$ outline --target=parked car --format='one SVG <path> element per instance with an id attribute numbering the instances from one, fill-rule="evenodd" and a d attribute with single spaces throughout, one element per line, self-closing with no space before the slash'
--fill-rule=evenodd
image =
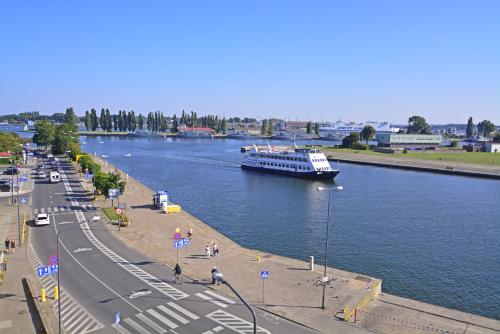
<path id="1" fill-rule="evenodd" d="M 10 180 L 4 179 L 0 179 L 0 192 L 7 192 L 11 190 L 10 187 Z"/>
<path id="2" fill-rule="evenodd" d="M 5 175 L 14 175 L 19 174 L 19 169 L 18 169 L 15 167 L 9 167 L 2 173 Z"/>
<path id="3" fill-rule="evenodd" d="M 38 177 L 41 178 L 45 178 L 47 177 L 47 173 L 43 170 L 39 170 L 41 171 L 38 171 Z"/>
<path id="4" fill-rule="evenodd" d="M 51 172 L 50 175 L 50 183 L 56 183 L 60 182 L 60 174 L 57 172 Z"/>
<path id="5" fill-rule="evenodd" d="M 36 216 L 35 224 L 36 226 L 43 225 L 49 225 L 50 223 L 50 217 L 45 213 L 41 213 Z"/>

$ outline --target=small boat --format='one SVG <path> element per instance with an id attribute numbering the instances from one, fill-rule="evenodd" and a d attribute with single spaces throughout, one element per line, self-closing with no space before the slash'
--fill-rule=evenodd
<path id="1" fill-rule="evenodd" d="M 108 158 L 110 156 L 106 155 L 102 155 L 102 158 Z"/>
<path id="2" fill-rule="evenodd" d="M 102 141 L 100 141 L 99 144 L 104 144 L 104 142 Z"/>
<path id="3" fill-rule="evenodd" d="M 124 155 L 126 157 L 131 157 L 131 154 L 129 153 Z"/>

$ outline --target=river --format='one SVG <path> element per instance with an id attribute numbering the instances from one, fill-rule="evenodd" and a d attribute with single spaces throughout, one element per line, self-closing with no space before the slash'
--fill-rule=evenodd
<path id="1" fill-rule="evenodd" d="M 397 295 L 498 319 L 500 319 L 500 181 L 349 164 L 336 164 L 332 167 L 342 170 L 335 182 L 343 186 L 344 191 L 333 194 L 331 217 L 329 265 L 383 279 L 383 290 Z M 89 152 L 92 148 L 100 155 L 108 155 L 107 160 L 154 190 L 168 190 L 172 201 L 243 246 L 308 261 L 310 255 L 314 255 L 318 263 L 322 263 L 324 248 L 328 198 L 328 192 L 317 192 L 317 186 L 333 185 L 332 182 L 304 180 L 240 170 L 239 164 L 244 157 L 239 147 L 253 143 L 243 140 L 219 139 L 201 139 L 89 137 L 82 147 Z"/>

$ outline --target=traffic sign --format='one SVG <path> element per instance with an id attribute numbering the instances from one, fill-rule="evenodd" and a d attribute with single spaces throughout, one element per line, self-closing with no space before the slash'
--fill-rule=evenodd
<path id="1" fill-rule="evenodd" d="M 48 275 L 57 273 L 58 271 L 58 265 L 56 264 L 57 265 L 46 266 L 38 267 L 36 271 L 38 276 L 41 277 Z"/>
<path id="2" fill-rule="evenodd" d="M 119 312 L 117 312 L 114 317 L 114 322 L 115 320 L 114 324 L 117 325 L 120 323 L 121 319 L 121 313 Z"/>
<path id="3" fill-rule="evenodd" d="M 261 271 L 260 276 L 262 279 L 267 279 L 269 276 L 269 271 Z"/>
<path id="4" fill-rule="evenodd" d="M 93 174 L 86 174 L 84 175 L 85 179 L 92 179 L 93 178 Z"/>
<path id="5" fill-rule="evenodd" d="M 26 204 L 27 202 L 26 198 L 22 198 L 21 200 L 21 204 Z"/>
<path id="6" fill-rule="evenodd" d="M 118 189 L 108 189 L 108 198 L 112 198 L 116 197 L 120 195 L 120 190 Z"/>
<path id="7" fill-rule="evenodd" d="M 124 203 L 119 203 L 118 206 L 118 208 L 123 209 L 121 210 L 126 209 L 126 204 Z"/>
<path id="8" fill-rule="evenodd" d="M 122 212 L 123 211 L 119 208 L 118 209 L 117 207 L 116 212 L 119 216 Z"/>
<path id="9" fill-rule="evenodd" d="M 186 238 L 182 239 L 174 240 L 174 248 L 180 248 L 186 246 L 190 245 L 189 244 L 190 239 L 189 238 Z"/>
<path id="10" fill-rule="evenodd" d="M 25 182 L 29 179 L 28 178 L 23 176 L 19 178 L 19 182 Z"/>
<path id="11" fill-rule="evenodd" d="M 53 255 L 49 257 L 49 263 L 52 265 L 57 265 L 59 261 L 58 257 L 54 255 Z"/>

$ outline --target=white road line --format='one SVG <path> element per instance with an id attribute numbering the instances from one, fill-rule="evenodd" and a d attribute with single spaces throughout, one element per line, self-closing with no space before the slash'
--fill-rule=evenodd
<path id="1" fill-rule="evenodd" d="M 140 333 L 143 334 L 153 334 L 138 324 L 130 318 L 125 318 L 124 321 L 126 323 L 132 327 Z"/>
<path id="2" fill-rule="evenodd" d="M 167 308 L 163 305 L 159 305 L 158 308 L 159 309 L 173 318 L 177 320 L 183 324 L 185 324 L 190 323 L 188 322 L 190 321 L 183 317 L 171 310 Z"/>
<path id="3" fill-rule="evenodd" d="M 213 331 L 217 333 L 218 332 L 223 330 L 225 328 L 221 326 L 216 326 L 218 327 L 213 328 Z"/>
<path id="4" fill-rule="evenodd" d="M 49 208 L 51 207 L 47 208 L 47 213 L 51 213 L 51 208 Z"/>
<path id="5" fill-rule="evenodd" d="M 71 317 L 64 320 L 65 319 L 64 315 L 61 319 L 62 320 L 66 323 L 64 324 L 69 324 L 66 326 L 71 326 L 71 322 L 78 316 L 80 316 L 79 313 L 84 311 L 76 307 L 77 311 L 77 312 L 72 315 Z M 69 327 L 64 326 L 67 328 Z"/>
<path id="6" fill-rule="evenodd" d="M 200 319 L 199 318 L 199 317 L 191 312 L 178 305 L 173 302 L 170 302 L 166 304 L 170 305 L 169 306 L 177 310 L 194 320 Z"/>
<path id="7" fill-rule="evenodd" d="M 59 207 L 60 211 L 64 212 L 66 209 L 66 207 L 62 206 Z"/>
<path id="8" fill-rule="evenodd" d="M 132 333 L 125 329 L 123 326 L 117 325 L 113 323 L 112 325 L 111 323 L 111 327 L 112 327 L 117 330 L 117 333 L 128 334 L 132 334 Z"/>
<path id="9" fill-rule="evenodd" d="M 91 320 L 88 316 L 87 318 L 80 322 L 78 326 L 73 329 L 73 332 L 76 333 L 81 333 L 80 329 L 90 320 Z"/>
<path id="10" fill-rule="evenodd" d="M 53 206 L 53 211 L 56 212 L 58 212 L 58 208 L 55 206 L 54 208 Z"/>
<path id="11" fill-rule="evenodd" d="M 214 332 L 210 330 L 206 331 L 201 334 L 214 334 Z"/>
<path id="12" fill-rule="evenodd" d="M 242 334 L 253 333 L 253 324 L 245 320 L 235 316 L 222 310 L 218 310 L 206 315 L 206 317 L 221 325 L 226 327 L 238 333 Z M 271 334 L 269 331 L 261 327 L 257 327 L 257 333 Z"/>
<path id="13" fill-rule="evenodd" d="M 228 305 L 225 304 L 218 301 L 214 300 L 210 297 L 202 294 L 203 293 L 196 293 L 195 295 L 214 304 L 224 308 L 228 306 Z"/>
<path id="14" fill-rule="evenodd" d="M 38 209 L 36 209 L 38 208 L 34 209 L 33 213 L 34 211 L 34 215 L 37 215 L 38 213 Z"/>
<path id="15" fill-rule="evenodd" d="M 150 309 L 146 311 L 158 320 L 159 320 L 166 325 L 171 328 L 174 329 L 178 327 L 178 325 L 166 318 L 162 315 L 156 311 L 152 309 Z"/>
<path id="16" fill-rule="evenodd" d="M 70 331 L 72 327 L 78 324 L 81 324 L 82 318 L 85 318 L 86 316 L 85 312 L 83 312 L 79 317 L 75 318 L 73 322 L 67 327 L 66 328 L 67 331 Z M 77 331 L 75 330 L 74 330 L 75 332 Z"/>
<path id="17" fill-rule="evenodd" d="M 45 208 L 40 208 L 40 211 L 42 214 L 45 213 Z"/>
<path id="18" fill-rule="evenodd" d="M 166 333 L 166 330 L 165 330 L 157 324 L 148 318 L 143 314 L 141 313 L 137 314 L 136 313 L 136 317 L 143 321 L 145 323 L 156 331 L 161 334 Z"/>
<path id="19" fill-rule="evenodd" d="M 233 304 L 237 303 L 233 300 L 220 295 L 210 290 L 205 290 L 204 293 L 208 294 L 214 297 L 219 300 L 227 302 L 229 304 Z"/>

